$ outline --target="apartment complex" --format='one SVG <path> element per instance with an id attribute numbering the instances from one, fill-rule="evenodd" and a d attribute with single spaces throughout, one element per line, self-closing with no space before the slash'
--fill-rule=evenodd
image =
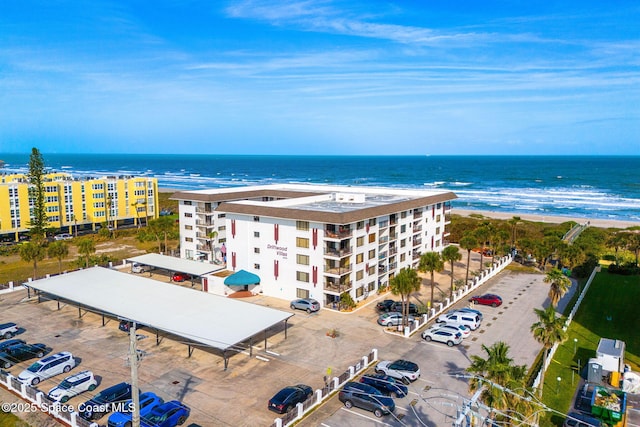
<path id="1" fill-rule="evenodd" d="M 255 290 L 267 295 L 289 300 L 304 297 L 316 298 L 323 306 L 334 307 L 343 292 L 348 292 L 357 302 L 384 285 L 403 267 L 417 267 L 421 254 L 430 251 L 440 252 L 447 244 L 447 227 L 450 223 L 451 201 L 457 197 L 452 192 L 366 187 L 282 184 L 274 185 L 176 192 L 171 198 L 179 201 L 181 257 L 220 264 L 232 271 L 245 270 L 260 276 L 260 283 Z"/>
<path id="2" fill-rule="evenodd" d="M 92 229 L 105 224 L 114 228 L 129 224 L 134 224 L 158 217 L 158 202 L 157 179 L 145 177 L 121 176 L 88 177 L 78 178 L 66 173 L 49 173 L 44 176 L 45 206 L 49 227 L 72 234 L 78 230 Z M 25 174 L 6 174 L 0 176 L 0 233 L 6 239 L 18 240 L 20 235 L 28 232 L 35 202 L 33 188 Z"/>

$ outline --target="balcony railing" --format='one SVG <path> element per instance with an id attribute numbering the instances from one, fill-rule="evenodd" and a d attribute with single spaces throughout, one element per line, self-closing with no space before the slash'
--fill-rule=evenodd
<path id="1" fill-rule="evenodd" d="M 421 255 L 420 253 L 414 252 L 412 255 L 412 259 L 415 260 L 416 260 L 420 259 Z"/>
<path id="2" fill-rule="evenodd" d="M 352 270 L 352 264 L 348 264 L 350 265 L 342 266 L 337 266 L 325 265 L 324 269 L 324 273 L 326 274 L 337 275 L 341 276 L 350 273 Z"/>
<path id="3" fill-rule="evenodd" d="M 414 238 L 413 241 L 413 246 L 417 246 L 422 244 L 422 239 L 420 238 Z"/>
<path id="4" fill-rule="evenodd" d="M 383 221 L 380 221 L 379 223 L 379 227 L 380 229 L 385 228 L 389 226 L 389 221 L 387 220 Z"/>
<path id="5" fill-rule="evenodd" d="M 421 218 L 423 214 L 423 212 L 421 211 L 418 212 L 414 211 L 413 214 L 413 218 L 416 219 Z"/>
<path id="6" fill-rule="evenodd" d="M 340 258 L 351 255 L 353 252 L 353 247 L 351 246 L 347 248 L 336 249 L 334 248 L 325 248 L 323 253 L 327 256 L 336 257 L 336 258 Z"/>
<path id="7" fill-rule="evenodd" d="M 214 209 L 212 208 L 210 208 L 196 207 L 196 213 L 203 214 L 210 214 L 214 213 Z"/>
<path id="8" fill-rule="evenodd" d="M 397 238 L 397 233 L 395 232 L 390 232 L 389 234 L 389 238 L 392 240 L 396 240 Z"/>
<path id="9" fill-rule="evenodd" d="M 384 252 L 379 253 L 379 260 L 382 260 L 387 258 L 387 253 L 386 251 Z"/>
<path id="10" fill-rule="evenodd" d="M 395 247 L 389 249 L 389 256 L 391 256 L 397 254 L 397 248 Z"/>
<path id="11" fill-rule="evenodd" d="M 413 232 L 416 233 L 421 232 L 422 230 L 422 225 L 417 225 L 419 226 L 414 226 L 413 228 Z"/>
<path id="12" fill-rule="evenodd" d="M 334 292 L 339 294 L 351 290 L 352 286 L 352 281 L 338 282 L 327 279 L 324 283 L 324 290 L 330 292 Z"/>
<path id="13" fill-rule="evenodd" d="M 343 229 L 339 230 L 331 229 L 325 229 L 325 236 L 326 238 L 335 239 L 342 239 L 351 237 L 353 234 L 353 230 L 349 229 Z"/>
<path id="14" fill-rule="evenodd" d="M 199 226 L 214 226 L 214 221 L 212 221 L 212 220 L 208 218 L 204 220 L 196 219 L 196 225 Z"/>
<path id="15" fill-rule="evenodd" d="M 378 268 L 378 274 L 383 274 L 387 272 L 388 271 L 388 267 L 385 265 L 379 265 Z"/>
<path id="16" fill-rule="evenodd" d="M 381 236 L 379 239 L 379 243 L 385 243 L 389 241 L 389 236 Z"/>

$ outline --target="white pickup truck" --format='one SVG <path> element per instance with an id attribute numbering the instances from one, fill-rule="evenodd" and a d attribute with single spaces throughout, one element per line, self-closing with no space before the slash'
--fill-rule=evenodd
<path id="1" fill-rule="evenodd" d="M 8 339 L 14 336 L 18 331 L 17 325 L 14 323 L 7 323 L 3 324 L 0 324 L 0 338 Z"/>

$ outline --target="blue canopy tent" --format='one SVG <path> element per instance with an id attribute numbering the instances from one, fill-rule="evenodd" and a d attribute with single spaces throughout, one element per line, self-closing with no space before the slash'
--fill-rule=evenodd
<path id="1" fill-rule="evenodd" d="M 244 270 L 239 270 L 239 271 L 229 276 L 224 280 L 224 284 L 230 287 L 237 287 L 241 286 L 244 287 L 244 290 L 248 290 L 248 285 L 256 285 L 260 283 L 260 279 L 259 276 Z"/>

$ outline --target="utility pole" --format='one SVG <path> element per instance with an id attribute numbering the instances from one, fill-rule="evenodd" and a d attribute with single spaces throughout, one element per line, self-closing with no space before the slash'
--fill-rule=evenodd
<path id="1" fill-rule="evenodd" d="M 452 426 L 457 427 L 469 426 L 469 423 L 463 424 L 467 416 L 471 410 L 472 406 L 476 403 L 484 389 L 484 387 L 482 387 L 476 391 L 470 400 L 463 408 L 460 412 L 456 420 Z"/>
<path id="2" fill-rule="evenodd" d="M 132 420 L 132 427 L 140 427 L 139 397 L 138 376 L 137 368 L 138 366 L 137 341 L 136 323 L 133 320 L 130 324 L 129 336 L 130 334 L 129 360 L 131 371 L 131 383 L 132 403 L 133 407 L 131 408 Z"/>

